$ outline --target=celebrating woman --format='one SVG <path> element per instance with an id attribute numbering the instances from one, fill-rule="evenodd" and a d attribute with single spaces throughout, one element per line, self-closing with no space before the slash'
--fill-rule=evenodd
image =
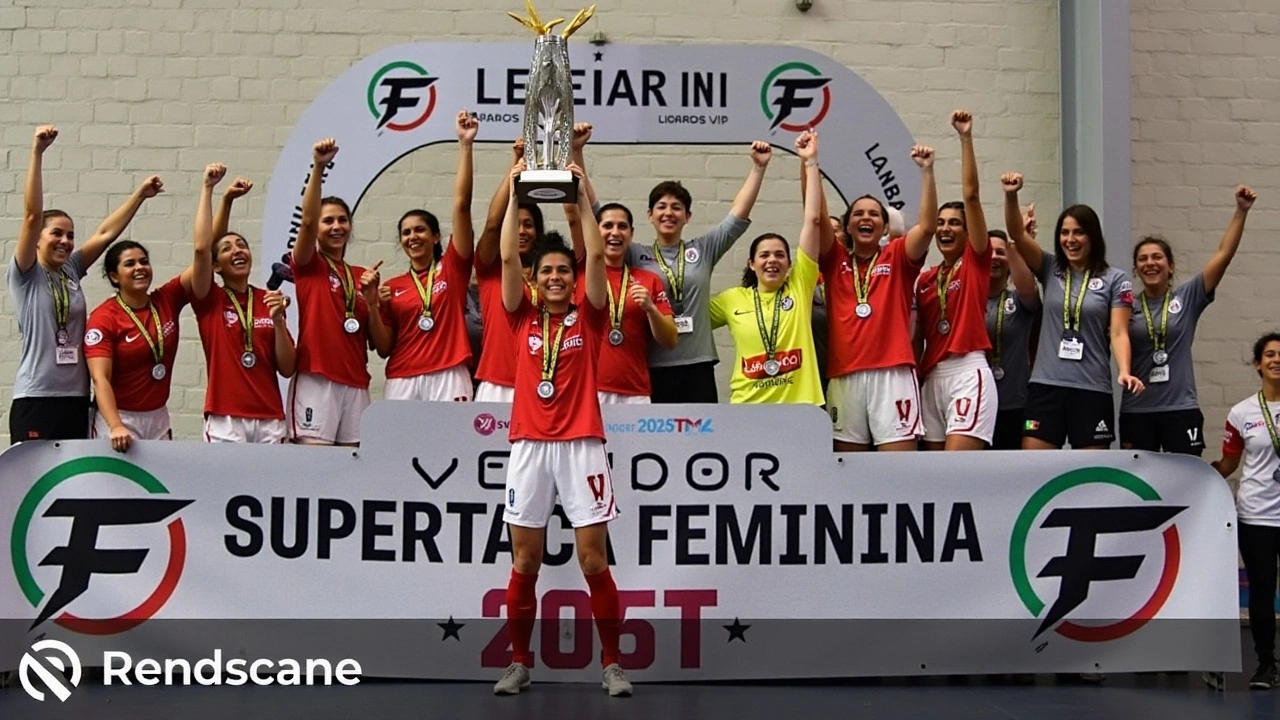
<path id="1" fill-rule="evenodd" d="M 619 663 L 620 610 L 619 595 L 607 561 L 607 526 L 618 515 L 604 442 L 603 422 L 596 391 L 600 348 L 608 331 L 608 282 L 602 238 L 595 223 L 584 223 L 584 302 L 575 305 L 575 255 L 567 246 L 546 246 L 536 252 L 532 263 L 539 301 L 535 304 L 529 296 L 517 231 L 518 207 L 512 186 L 501 234 L 502 301 L 508 325 L 519 339 L 512 349 L 517 365 L 509 438 L 512 444 L 508 469 L 505 514 L 512 544 L 513 566 L 506 594 L 507 619 L 513 650 L 513 662 L 493 688 L 496 695 L 516 694 L 529 685 L 532 657 L 529 646 L 537 608 L 536 582 L 543 556 L 546 524 L 552 513 L 557 496 L 574 531 L 579 564 L 590 590 L 590 603 L 602 644 L 603 685 L 611 696 L 629 696 L 633 690 Z M 586 192 L 578 193 L 579 210 L 585 215 L 591 211 Z M 522 159 L 513 167 L 509 180 L 512 185 L 525 166 Z M 581 167 L 572 163 L 569 169 L 582 178 Z"/>
<path id="2" fill-rule="evenodd" d="M 1174 288 L 1172 284 L 1175 266 L 1172 250 L 1167 242 L 1157 237 L 1145 237 L 1134 247 L 1134 272 L 1142 284 L 1142 291 L 1137 293 L 1129 330 L 1133 346 L 1134 375 L 1146 379 L 1146 391 L 1140 395 L 1126 395 L 1122 400 L 1120 418 L 1120 441 L 1123 448 L 1201 455 L 1205 446 L 1203 435 L 1203 415 L 1199 409 L 1191 350 L 1197 325 L 1202 313 L 1214 299 L 1214 293 L 1233 258 L 1241 240 L 1247 215 L 1257 196 L 1249 187 L 1239 186 L 1235 192 L 1236 209 L 1214 255 L 1210 257 L 1202 272 Z"/>
<path id="3" fill-rule="evenodd" d="M 1021 255 L 1043 288 L 1042 328 L 1025 409 L 1023 449 L 1056 449 L 1068 442 L 1075 449 L 1106 449 L 1116 437 L 1112 428 L 1114 415 L 1110 361 L 1113 355 L 1119 370 L 1117 382 L 1129 392 L 1142 393 L 1145 384 L 1130 373 L 1131 352 L 1129 330 L 1133 299 L 1132 284 L 1124 272 L 1107 264 L 1105 242 L 1097 213 L 1087 205 L 1074 205 L 1064 209 L 1057 220 L 1053 254 L 1045 253 L 1024 230 L 1017 194 L 1024 182 L 1019 173 L 1006 173 L 1001 179 L 1005 195 L 1005 224 Z"/>
<path id="4" fill-rule="evenodd" d="M 89 372 L 81 353 L 88 311 L 81 281 L 89 268 L 126 228 L 144 201 L 162 190 L 159 177 L 150 177 L 116 210 L 78 250 L 75 246 L 75 229 L 71 217 L 63 210 L 44 210 L 42 157 L 58 136 L 57 128 L 42 125 L 35 131 L 24 192 L 24 216 L 7 279 L 20 335 L 20 353 L 9 418 L 10 443 L 32 440 L 84 439 L 90 436 Z"/>
<path id="5" fill-rule="evenodd" d="M 173 439 L 167 404 L 179 339 L 179 314 L 190 298 L 206 296 L 212 283 L 210 208 L 212 188 L 225 175 L 225 166 L 216 163 L 206 166 L 196 214 L 192 265 L 153 292 L 153 270 L 147 250 L 135 241 L 123 241 L 112 246 L 104 258 L 104 275 L 118 293 L 98 306 L 88 319 L 84 343 L 90 376 L 93 380 L 97 410 L 93 436 L 109 438 L 113 449 L 125 453 L 135 440 L 158 440 Z M 152 191 L 158 193 L 162 189 L 157 178 Z"/>
<path id="6" fill-rule="evenodd" d="M 823 397 L 811 326 L 812 304 L 819 273 L 817 259 L 820 253 L 821 226 L 827 224 L 822 205 L 822 181 L 818 160 L 818 136 L 813 131 L 802 132 L 795 141 L 796 153 L 804 160 L 806 172 L 804 218 L 799 241 L 799 254 L 793 266 L 789 243 L 781 236 L 770 232 L 753 239 L 741 287 L 728 289 L 711 300 L 709 311 L 712 328 L 728 325 L 735 345 L 735 362 L 731 381 L 732 403 L 810 403 L 821 407 Z"/>
<path id="7" fill-rule="evenodd" d="M 380 356 L 387 358 L 385 398 L 392 400 L 469 401 L 473 396 L 472 381 L 468 366 L 471 356 L 465 316 L 473 250 L 473 230 L 471 212 L 473 177 L 472 148 L 480 123 L 464 110 L 457 114 L 454 125 L 460 145 L 452 211 L 452 238 L 446 250 L 442 246 L 439 222 L 434 214 L 421 209 L 406 212 L 398 224 L 401 247 L 410 260 L 410 271 L 386 282 L 391 300 L 380 305 L 381 321 L 371 323 L 371 338 Z"/>
<path id="8" fill-rule="evenodd" d="M 1027 390 L 1032 366 L 1030 353 L 1032 338 L 1039 319 L 1040 301 L 1035 279 L 1004 231 L 989 230 L 989 239 L 992 249 L 992 262 L 986 313 L 986 327 L 991 344 L 990 361 L 999 402 L 991 448 L 1001 450 L 1021 450 Z M 1030 208 L 1024 228 L 1034 238 L 1034 208 Z M 1014 288 L 1008 287 L 1011 279 Z"/>
<path id="9" fill-rule="evenodd" d="M 963 202 L 950 202 L 940 207 L 935 240 L 944 260 L 920 275 L 916 283 L 918 318 L 916 333 L 923 341 L 920 372 L 923 377 L 922 410 L 926 448 L 932 450 L 980 450 L 993 440 L 998 402 L 994 396 L 995 378 L 985 356 L 991 345 L 986 332 L 985 312 L 992 265 L 992 248 L 980 199 L 978 172 L 972 137 L 972 115 L 960 109 L 951 115 L 951 123 L 961 138 Z"/>
<path id="10" fill-rule="evenodd" d="M 232 203 L 252 189 L 252 182 L 238 178 L 226 189 L 216 217 L 211 222 L 203 203 L 196 225 L 197 232 L 207 232 L 218 240 L 213 245 L 211 267 L 222 279 L 221 289 L 211 283 L 204 295 L 193 294 L 192 300 L 205 356 L 208 381 L 204 409 L 204 433 L 206 442 L 286 443 L 287 427 L 277 376 L 292 377 L 296 367 L 296 349 L 284 318 L 289 298 L 278 291 L 267 291 L 250 285 L 254 260 L 247 240 L 241 235 L 227 230 Z"/>
<path id="11" fill-rule="evenodd" d="M 683 233 L 692 216 L 692 195 L 677 181 L 664 181 L 654 187 L 649 196 L 649 218 L 657 234 L 657 242 L 651 246 L 631 246 L 626 259 L 631 266 L 653 272 L 663 278 L 666 292 L 674 310 L 679 342 L 670 350 L 656 345 L 650 354 L 649 365 L 653 403 L 717 403 L 718 397 L 714 368 L 718 360 L 712 337 L 709 310 L 711 295 L 711 278 L 714 267 L 750 225 L 749 218 L 772 154 L 769 143 L 754 141 L 751 146 L 752 167 L 727 216 L 710 233 L 685 241 Z"/>
<path id="12" fill-rule="evenodd" d="M 346 263 L 345 252 L 351 236 L 352 224 L 348 203 L 337 197 L 322 197 L 323 173 L 340 149 L 332 138 L 314 144 L 312 169 L 303 195 L 301 223 L 290 260 L 299 306 L 299 333 L 297 341 L 297 371 L 290 383 L 288 410 L 291 440 L 297 444 L 358 446 L 361 416 L 370 403 L 367 361 L 368 331 L 371 309 L 376 309 L 378 279 L 376 267 L 369 270 Z"/>
<path id="13" fill-rule="evenodd" d="M 1273 332 L 1260 337 L 1253 347 L 1253 364 L 1263 383 L 1258 393 L 1241 401 L 1232 408 L 1227 417 L 1221 458 L 1212 465 L 1226 479 L 1243 464 L 1243 473 L 1236 496 L 1238 519 L 1238 541 L 1250 591 L 1248 617 L 1258 666 L 1250 681 L 1251 689 L 1270 689 L 1280 684 L 1275 655 L 1276 619 L 1273 603 L 1277 587 L 1277 565 L 1280 560 L 1280 432 L 1277 428 L 1280 411 L 1280 333 Z"/>

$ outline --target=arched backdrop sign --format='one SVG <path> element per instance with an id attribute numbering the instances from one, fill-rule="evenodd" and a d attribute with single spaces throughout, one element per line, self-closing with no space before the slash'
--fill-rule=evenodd
<path id="1" fill-rule="evenodd" d="M 575 120 L 593 123 L 592 144 L 730 145 L 762 140 L 789 151 L 796 134 L 811 126 L 823 134 L 823 171 L 844 199 L 871 192 L 902 211 L 908 225 L 914 222 L 920 189 L 919 172 L 910 158 L 913 136 L 888 102 L 860 76 L 836 61 L 809 50 L 785 46 L 686 45 L 596 46 L 577 41 L 569 46 L 575 84 Z M 355 64 L 319 94 L 291 132 L 268 185 L 262 233 L 265 271 L 293 247 L 301 215 L 300 200 L 310 171 L 312 146 L 320 138 L 335 137 L 342 151 L 328 169 L 323 192 L 345 198 L 358 218 L 359 201 L 378 176 L 402 157 L 430 144 L 455 141 L 453 114 L 463 107 L 478 113 L 481 123 L 477 141 L 508 144 L 520 134 L 532 42 L 514 43 L 414 43 L 387 48 Z M 641 198 L 615 198 L 633 204 Z M 832 198 L 833 213 L 842 207 Z"/>

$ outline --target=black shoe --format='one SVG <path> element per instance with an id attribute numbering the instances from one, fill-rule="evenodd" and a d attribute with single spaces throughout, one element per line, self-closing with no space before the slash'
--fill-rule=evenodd
<path id="1" fill-rule="evenodd" d="M 1267 690 L 1271 689 L 1280 683 L 1280 671 L 1274 663 L 1260 665 L 1250 680 L 1249 685 L 1251 689 Z"/>

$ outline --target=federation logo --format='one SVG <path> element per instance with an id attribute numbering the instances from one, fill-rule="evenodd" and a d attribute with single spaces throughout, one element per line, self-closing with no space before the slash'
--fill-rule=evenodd
<path id="1" fill-rule="evenodd" d="M 770 132 L 779 128 L 791 132 L 801 132 L 818 126 L 830 110 L 832 100 L 829 84 L 832 78 L 826 77 L 814 66 L 801 62 L 791 62 L 778 66 L 767 75 L 760 89 L 760 101 L 764 115 L 771 121 Z"/>
<path id="2" fill-rule="evenodd" d="M 30 697 L 43 703 L 46 694 L 36 686 L 35 679 L 39 680 L 41 684 L 61 701 L 65 702 L 70 696 L 70 691 L 63 683 L 63 678 L 51 671 L 47 665 L 62 674 L 70 672 L 69 681 L 72 687 L 78 686 L 82 675 L 82 667 L 77 654 L 68 644 L 52 639 L 46 639 L 35 642 L 30 651 L 24 654 L 20 662 L 19 671 L 20 684 Z M 44 654 L 53 650 L 58 654 Z"/>
<path id="3" fill-rule="evenodd" d="M 415 63 L 407 61 L 399 61 L 386 64 L 374 74 L 367 88 L 367 102 L 370 112 L 378 121 L 376 130 L 388 129 L 399 132 L 410 131 L 422 125 L 431 115 L 437 102 L 437 93 L 434 84 L 439 78 L 431 77 L 426 69 Z"/>
<path id="4" fill-rule="evenodd" d="M 169 519 L 193 501 L 154 497 L 56 498 L 39 517 L 35 513 L 50 493 L 64 482 L 87 474 L 110 475 L 131 482 L 151 496 L 167 495 L 170 491 L 147 471 L 119 458 L 87 457 L 69 461 L 50 469 L 31 487 L 16 511 L 11 538 L 11 556 L 17 583 L 28 602 L 39 611 L 32 629 L 51 619 L 55 624 L 74 632 L 89 635 L 111 635 L 131 630 L 156 614 L 170 599 L 181 577 L 185 563 L 187 540 L 182 518 Z M 132 547 L 99 547 L 100 529 L 155 524 L 165 522 L 169 548 L 167 562 L 156 586 L 138 605 L 114 617 L 98 618 L 78 617 L 65 609 L 90 589 L 94 575 L 129 575 L 138 573 L 153 549 Z M 33 524 L 43 518 L 69 518 L 66 543 L 53 548 L 37 562 L 37 567 L 61 567 L 59 586 L 49 596 L 36 580 L 28 553 L 28 539 Z"/>
<path id="5" fill-rule="evenodd" d="M 1031 497 L 1017 518 L 1010 542 L 1010 572 L 1016 591 L 1032 616 L 1043 619 L 1032 640 L 1051 630 L 1062 636 L 1080 642 L 1109 642 L 1136 632 L 1159 613 L 1173 591 L 1180 569 L 1180 543 L 1177 525 L 1170 522 L 1187 507 L 1165 504 L 1155 489 L 1135 475 L 1113 468 L 1096 467 L 1078 469 L 1059 476 L 1045 484 Z M 1151 582 L 1151 589 L 1119 594 L 1136 597 L 1146 596 L 1127 617 L 1100 624 L 1087 624 L 1066 619 L 1089 599 L 1091 589 L 1102 583 L 1134 583 Z M 1027 563 L 1028 545 L 1033 529 L 1066 530 L 1065 547 L 1038 570 L 1036 578 L 1059 578 L 1058 595 L 1048 607 L 1032 586 Z M 1070 507 L 1054 501 L 1069 490 L 1089 484 L 1111 485 L 1129 492 L 1141 502 L 1131 505 Z M 1099 554 L 1098 542 L 1122 534 L 1133 536 L 1158 532 L 1163 552 L 1163 559 L 1131 552 L 1121 555 Z M 1138 574 L 1149 560 L 1160 563 L 1158 579 L 1152 580 L 1153 573 Z M 1141 547 L 1139 537 L 1130 546 Z"/>

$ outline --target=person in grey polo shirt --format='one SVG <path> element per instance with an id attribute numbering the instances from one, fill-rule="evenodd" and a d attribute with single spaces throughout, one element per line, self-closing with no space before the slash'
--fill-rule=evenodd
<path id="1" fill-rule="evenodd" d="M 1040 299 L 1034 276 L 1019 255 L 1003 230 L 989 230 L 993 253 L 986 316 L 986 325 L 992 348 L 987 355 L 996 381 L 998 404 L 996 426 L 990 448 L 1000 450 L 1021 449 L 1024 417 L 1031 367 L 1030 349 L 1040 317 Z M 1032 210 L 1024 222 L 1024 231 L 1034 237 L 1034 215 Z"/>
<path id="2" fill-rule="evenodd" d="M 1134 274 L 1143 289 L 1134 296 L 1134 308 L 1129 330 L 1132 339 L 1134 374 L 1145 381 L 1147 389 L 1140 395 L 1125 395 L 1122 400 L 1120 419 L 1120 441 L 1123 448 L 1201 456 L 1205 448 L 1203 414 L 1199 410 L 1191 349 L 1200 315 L 1213 302 L 1215 291 L 1233 258 L 1241 241 L 1248 212 L 1256 199 L 1254 190 L 1240 185 L 1235 192 L 1235 211 L 1216 251 L 1202 271 L 1176 287 L 1172 285 L 1175 267 L 1172 249 L 1164 239 L 1152 236 L 1145 237 L 1134 247 Z"/>
<path id="3" fill-rule="evenodd" d="M 678 339 L 676 347 L 669 350 L 656 344 L 651 347 L 649 360 L 652 403 L 717 403 L 719 397 L 713 368 L 719 360 L 713 342 L 709 311 L 711 295 L 711 278 L 714 267 L 750 225 L 749 216 L 755 202 L 772 153 L 769 143 L 757 141 L 750 146 L 752 166 L 728 213 L 720 223 L 707 233 L 690 240 L 684 239 L 683 233 L 692 216 L 692 197 L 678 181 L 664 181 L 655 186 L 649 196 L 649 216 L 658 240 L 651 244 L 633 243 L 628 250 L 627 262 L 632 266 L 653 272 L 661 278 L 676 316 Z"/>
<path id="4" fill-rule="evenodd" d="M 161 191 L 159 177 L 148 178 L 123 205 L 105 219 L 95 233 L 77 249 L 73 219 L 63 210 L 44 209 L 43 156 L 59 135 L 54 126 L 40 126 L 35 131 L 24 192 L 24 214 L 13 257 L 7 267 L 7 282 L 14 305 L 20 336 L 20 355 L 9 418 L 10 444 L 33 440 L 85 439 L 89 437 L 89 377 L 82 349 L 88 311 L 81 281 L 89 268 L 127 227 L 145 199 Z"/>
<path id="5" fill-rule="evenodd" d="M 1025 410 L 1023 449 L 1059 449 L 1067 442 L 1075 449 L 1106 449 L 1115 438 L 1111 369 L 1112 356 L 1119 371 L 1116 380 L 1126 391 L 1137 394 L 1144 390 L 1144 382 L 1132 375 L 1129 330 L 1133 300 L 1132 283 L 1124 271 L 1107 265 L 1105 242 L 1097 213 L 1087 205 L 1074 205 L 1062 210 L 1055 227 L 1053 253 L 1047 253 L 1023 230 L 1018 195 L 1024 181 L 1019 173 L 1006 173 L 1001 179 L 1005 194 L 1006 226 L 1022 257 L 1042 287 L 1042 324 Z"/>

